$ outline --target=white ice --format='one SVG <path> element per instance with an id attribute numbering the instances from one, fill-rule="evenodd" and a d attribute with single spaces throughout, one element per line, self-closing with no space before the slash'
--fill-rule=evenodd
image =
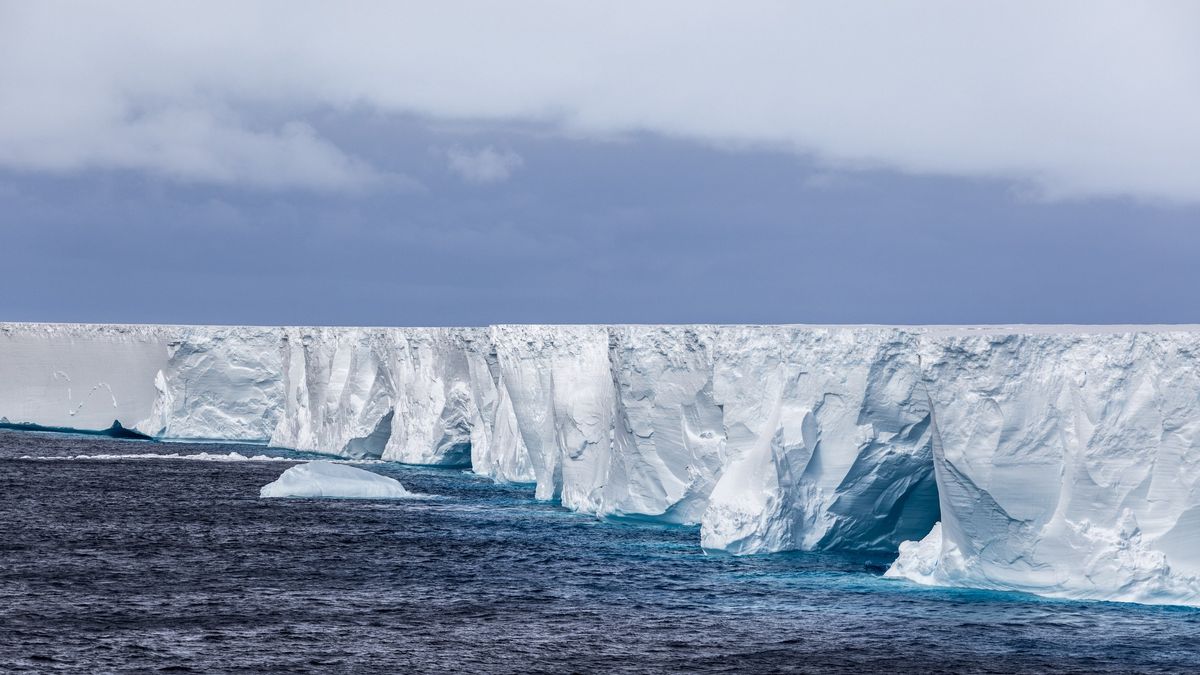
<path id="1" fill-rule="evenodd" d="M 312 461 L 291 467 L 283 472 L 278 479 L 260 488 L 260 498 L 308 497 L 371 499 L 386 499 L 403 498 L 412 496 L 398 480 L 348 465 L 325 461 Z"/>

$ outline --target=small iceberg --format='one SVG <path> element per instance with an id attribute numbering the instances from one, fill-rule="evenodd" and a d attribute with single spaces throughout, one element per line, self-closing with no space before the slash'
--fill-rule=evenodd
<path id="1" fill-rule="evenodd" d="M 938 565 L 943 547 L 942 525 L 939 520 L 923 539 L 915 541 L 905 541 L 899 544 L 899 556 L 884 574 L 885 577 L 906 579 L 925 585 L 940 585 L 937 579 Z"/>
<path id="2" fill-rule="evenodd" d="M 347 465 L 324 461 L 312 461 L 286 469 L 278 479 L 260 488 L 260 498 L 311 497 L 372 499 L 389 499 L 411 497 L 412 493 L 408 492 L 399 481 L 392 478 Z"/>

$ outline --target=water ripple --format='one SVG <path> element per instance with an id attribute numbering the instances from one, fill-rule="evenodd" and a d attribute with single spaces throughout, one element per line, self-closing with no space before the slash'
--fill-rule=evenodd
<path id="1" fill-rule="evenodd" d="M 258 489 L 286 467 L 275 461 L 174 461 L 170 458 L 40 462 L 29 458 L 161 454 L 161 444 L 0 431 L 0 662 L 6 669 L 42 672 L 148 670 L 187 672 L 271 671 L 308 672 L 430 671 L 545 672 L 748 672 L 1200 672 L 1200 610 L 1047 600 L 1018 594 L 924 588 L 877 576 L 885 561 L 825 554 L 736 557 L 700 552 L 696 530 L 635 521 L 604 522 L 534 501 L 529 486 L 499 486 L 456 470 L 423 469 L 383 463 L 370 467 L 436 499 L 414 501 L 258 500 Z M 258 447 L 178 445 L 171 454 L 258 455 L 295 462 L 302 456 Z"/>

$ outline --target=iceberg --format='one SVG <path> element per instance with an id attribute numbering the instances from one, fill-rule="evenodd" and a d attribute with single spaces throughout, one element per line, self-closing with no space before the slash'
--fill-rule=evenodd
<path id="1" fill-rule="evenodd" d="M 322 498 L 385 499 L 403 498 L 412 496 L 398 480 L 348 465 L 319 460 L 296 465 L 285 470 L 278 479 L 260 488 L 260 498 Z"/>
<path id="2" fill-rule="evenodd" d="M 1029 591 L 1046 595 L 1200 604 L 1193 584 L 1200 571 L 1200 332 L 1196 326 L 601 326 L 498 325 L 478 328 L 330 328 L 0 324 L 0 415 L 13 425 L 100 430 L 114 423 L 156 438 L 249 441 L 346 458 L 464 467 L 498 481 L 534 483 L 536 496 L 596 516 L 628 516 L 699 526 L 701 547 L 740 555 L 802 549 L 901 553 L 890 574 L 926 583 Z"/>

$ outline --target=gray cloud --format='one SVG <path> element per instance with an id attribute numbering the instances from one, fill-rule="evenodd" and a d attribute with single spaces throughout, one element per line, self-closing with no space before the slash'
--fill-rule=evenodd
<path id="1" fill-rule="evenodd" d="M 401 325 L 481 324 L 499 322 L 748 322 L 755 323 L 1194 322 L 1200 314 L 1200 268 L 1193 261 L 1200 244 L 1200 206 L 1168 207 L 1126 199 L 1047 202 L 1015 199 L 1008 182 L 906 176 L 886 171 L 860 171 L 844 178 L 785 152 L 729 152 L 686 140 L 642 133 L 620 143 L 565 138 L 511 125 L 432 129 L 423 121 L 361 112 L 312 119 L 315 132 L 389 172 L 419 175 L 426 191 L 369 190 L 353 193 L 252 190 L 175 181 L 137 172 L 93 170 L 48 174 L 0 170 L 0 239 L 11 253 L 0 273 L 0 319 L 15 320 Z M 517 148 L 526 160 L 517 179 L 499 189 L 480 189 L 447 170 L 445 155 L 429 148 Z"/>
<path id="2" fill-rule="evenodd" d="M 507 180 L 513 172 L 524 164 L 523 157 L 512 150 L 498 150 L 489 145 L 473 152 L 459 147 L 450 148 L 446 153 L 449 169 L 468 182 L 475 183 L 495 183 Z"/>
<path id="3" fill-rule="evenodd" d="M 410 113 L 445 119 L 539 120 L 566 134 L 597 137 L 644 130 L 733 148 L 764 146 L 808 155 L 835 169 L 888 168 L 910 173 L 1003 178 L 1025 185 L 1042 198 L 1118 195 L 1191 202 L 1200 200 L 1200 4 L 1168 0 L 971 3 L 935 2 L 759 3 L 665 2 L 618 11 L 601 4 L 452 2 L 425 4 L 361 3 L 348 12 L 331 5 L 287 2 L 121 3 L 5 3 L 0 9 L 0 166 L 22 170 L 138 169 L 189 181 L 338 190 L 367 186 L 381 179 L 370 165 L 299 124 L 310 111 L 365 109 L 381 114 Z M 272 125 L 253 120 L 245 110 L 276 110 Z"/>

